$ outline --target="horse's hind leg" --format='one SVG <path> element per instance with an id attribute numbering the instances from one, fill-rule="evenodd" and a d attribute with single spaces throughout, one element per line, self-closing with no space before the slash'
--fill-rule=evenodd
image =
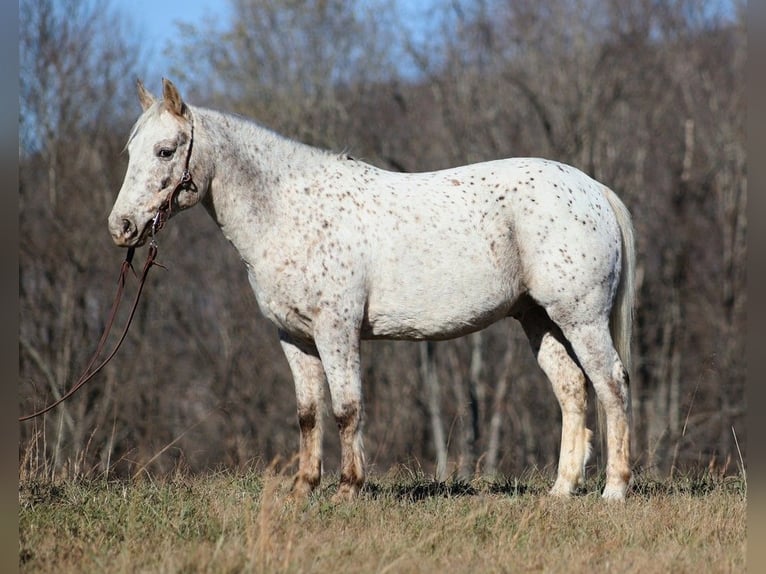
<path id="1" fill-rule="evenodd" d="M 606 485 L 602 497 L 609 499 L 623 499 L 627 490 L 631 475 L 629 459 L 630 430 L 629 425 L 629 402 L 628 375 L 614 347 L 608 325 L 608 319 L 578 322 L 573 320 L 559 324 L 564 334 L 574 350 L 579 362 L 593 386 L 605 412 L 607 428 L 607 452 Z"/>
<path id="2" fill-rule="evenodd" d="M 584 483 L 584 467 L 591 453 L 590 441 L 592 434 L 586 427 L 586 415 L 587 397 L 585 376 L 571 355 L 566 342 L 561 332 L 541 307 L 536 307 L 525 312 L 519 319 L 529 340 L 540 366 L 549 379 L 562 412 L 562 424 L 560 454 L 556 481 L 550 492 L 552 495 L 568 496 Z"/>
<path id="3" fill-rule="evenodd" d="M 323 388 L 325 376 L 323 367 L 316 348 L 309 344 L 295 341 L 286 334 L 280 331 L 280 341 L 294 379 L 298 410 L 298 419 L 300 430 L 299 464 L 298 471 L 294 478 L 292 494 L 297 498 L 305 498 L 320 483 L 322 470 L 322 411 Z"/>

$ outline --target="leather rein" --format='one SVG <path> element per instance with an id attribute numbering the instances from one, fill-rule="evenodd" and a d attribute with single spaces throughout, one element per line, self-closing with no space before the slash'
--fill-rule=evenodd
<path id="1" fill-rule="evenodd" d="M 127 321 L 119 339 L 110 353 L 97 367 L 93 367 L 104 348 L 109 334 L 114 323 L 123 294 L 126 280 L 129 270 L 135 271 L 132 265 L 135 247 L 129 247 L 125 258 L 121 266 L 116 293 L 104 330 L 94 353 L 77 382 L 61 397 L 41 410 L 19 417 L 20 422 L 26 421 L 42 415 L 50 411 L 71 397 L 105 367 L 115 355 L 122 344 L 132 323 L 150 268 L 154 266 L 165 267 L 156 261 L 158 246 L 155 240 L 155 234 L 159 232 L 171 216 L 172 205 L 180 191 L 185 190 L 197 191 L 197 187 L 193 181 L 189 167 L 194 138 L 194 125 L 190 118 L 191 124 L 191 132 L 190 141 L 185 161 L 184 171 L 175 186 L 160 205 L 151 225 L 151 239 L 143 269 L 140 276 L 137 291 Z"/>

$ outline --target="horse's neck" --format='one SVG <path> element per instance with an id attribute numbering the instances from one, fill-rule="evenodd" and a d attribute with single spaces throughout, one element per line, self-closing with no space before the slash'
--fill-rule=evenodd
<path id="1" fill-rule="evenodd" d="M 267 224 L 267 218 L 274 203 L 274 196 L 283 180 L 301 169 L 309 169 L 329 157 L 324 152 L 290 140 L 245 119 L 213 111 L 199 109 L 194 111 L 203 128 L 199 137 L 203 139 L 205 152 L 214 164 L 214 175 L 208 194 L 203 203 L 229 240 L 241 249 L 241 242 L 247 242 Z"/>
<path id="2" fill-rule="evenodd" d="M 328 154 L 317 149 L 289 139 L 246 119 L 210 110 L 197 110 L 205 124 L 205 135 L 210 153 L 213 157 L 216 164 L 216 177 L 222 180 L 242 180 L 241 175 L 246 175 L 245 181 L 251 181 L 255 177 L 267 179 L 284 175 L 288 170 L 295 171 L 306 165 L 327 159 Z"/>

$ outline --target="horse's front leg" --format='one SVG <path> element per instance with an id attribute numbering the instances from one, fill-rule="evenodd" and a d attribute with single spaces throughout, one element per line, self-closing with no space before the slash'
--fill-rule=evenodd
<path id="1" fill-rule="evenodd" d="M 286 333 L 280 331 L 280 341 L 292 373 L 296 391 L 298 420 L 300 429 L 299 466 L 294 479 L 292 495 L 297 498 L 306 498 L 320 482 L 322 470 L 322 419 L 323 389 L 325 374 L 317 349 L 313 345 L 294 340 Z"/>
<path id="2" fill-rule="evenodd" d="M 341 455 L 340 482 L 338 490 L 332 500 L 337 501 L 351 500 L 357 496 L 365 480 L 365 468 L 362 432 L 363 413 L 360 364 L 360 339 L 358 327 L 348 327 L 348 323 L 335 319 L 315 323 L 315 341 L 324 366 L 330 390 L 333 411 L 340 435 Z"/>

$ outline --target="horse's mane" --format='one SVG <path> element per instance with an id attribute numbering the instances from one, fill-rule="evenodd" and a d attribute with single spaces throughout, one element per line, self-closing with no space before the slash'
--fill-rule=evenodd
<path id="1" fill-rule="evenodd" d="M 246 129 L 256 130 L 273 142 L 277 142 L 282 145 L 287 145 L 293 148 L 302 148 L 318 155 L 334 157 L 340 160 L 355 160 L 356 158 L 351 157 L 346 149 L 339 153 L 312 146 L 290 138 L 270 128 L 263 125 L 253 118 L 235 113 L 206 108 L 190 108 L 214 116 L 225 117 L 237 121 Z M 125 151 L 141 129 L 148 123 L 159 116 L 163 110 L 163 101 L 158 101 L 140 115 L 132 127 L 123 151 Z"/>

